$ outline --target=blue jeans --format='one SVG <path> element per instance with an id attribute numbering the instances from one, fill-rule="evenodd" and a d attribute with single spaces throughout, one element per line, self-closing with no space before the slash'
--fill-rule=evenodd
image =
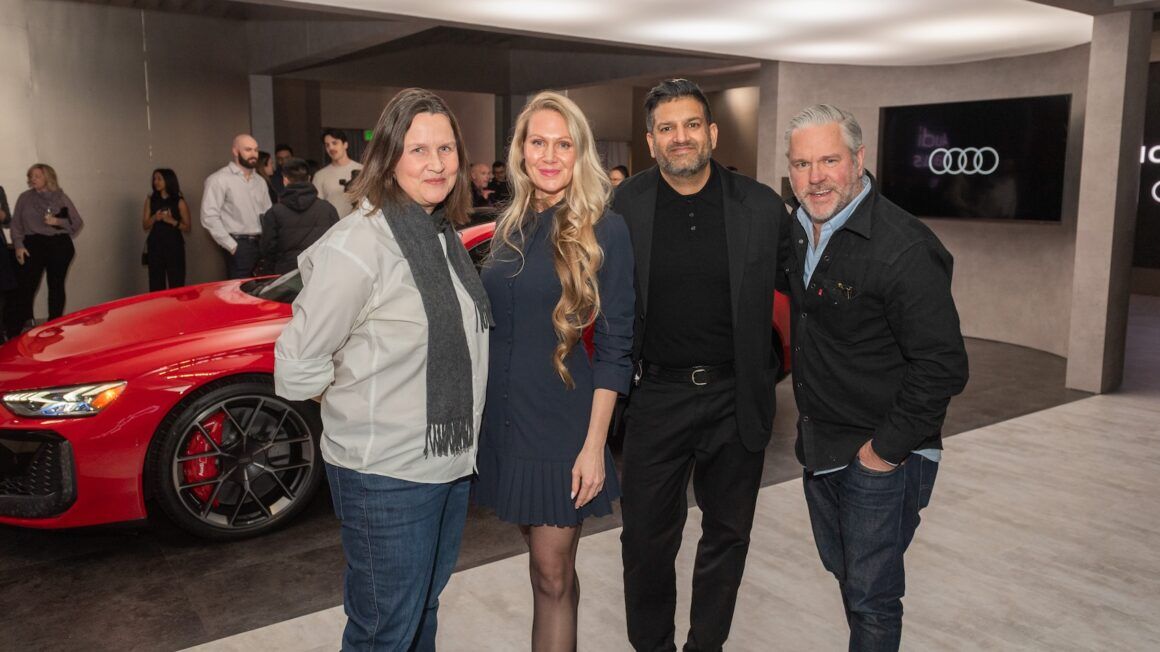
<path id="1" fill-rule="evenodd" d="M 846 469 L 818 476 L 806 471 L 803 484 L 816 545 L 824 566 L 838 579 L 850 632 L 849 650 L 863 652 L 898 650 L 900 644 L 905 584 L 903 556 L 920 522 L 919 511 L 929 503 L 939 464 L 913 453 L 895 470 L 883 473 L 867 469 L 855 459 Z"/>
<path id="2" fill-rule="evenodd" d="M 466 517 L 470 482 L 468 477 L 449 483 L 427 484 L 362 473 L 327 464 L 326 469 L 337 517 L 342 521 L 342 542 L 347 564 L 344 580 L 344 606 L 348 621 L 341 641 L 343 651 L 435 651 L 438 599 L 455 567 Z"/>

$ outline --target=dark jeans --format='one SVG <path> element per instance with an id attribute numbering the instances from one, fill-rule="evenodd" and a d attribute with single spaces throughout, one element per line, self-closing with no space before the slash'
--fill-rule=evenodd
<path id="1" fill-rule="evenodd" d="M 233 255 L 226 252 L 227 260 L 227 279 L 245 279 L 254 276 L 254 270 L 260 257 L 259 240 L 255 237 L 241 237 L 235 236 L 237 246 Z"/>
<path id="2" fill-rule="evenodd" d="M 75 254 L 75 250 L 71 237 L 65 234 L 49 236 L 32 234 L 24 237 L 24 246 L 29 251 L 24 264 L 19 266 L 19 288 L 17 294 L 18 304 L 12 314 L 12 319 L 21 326 L 33 317 L 35 298 L 42 279 L 47 275 L 48 299 L 48 320 L 56 319 L 64 314 L 66 299 L 66 279 L 68 270 Z"/>
<path id="3" fill-rule="evenodd" d="M 363 473 L 327 464 L 326 469 L 336 513 L 342 523 L 341 537 L 347 564 L 344 581 L 344 606 L 348 621 L 341 641 L 343 651 L 435 651 L 438 599 L 455 567 L 466 517 L 470 484 L 469 477 L 448 483 L 425 484 Z"/>
<path id="4" fill-rule="evenodd" d="M 899 468 L 887 473 L 870 470 L 855 461 L 843 470 L 818 476 L 806 471 L 803 483 L 815 540 L 823 565 L 838 579 L 850 632 L 849 650 L 863 652 L 898 650 L 901 636 L 903 607 L 901 602 L 905 589 L 903 557 L 920 522 L 919 511 L 929 503 L 939 464 L 918 455 L 911 455 Z"/>
<path id="5" fill-rule="evenodd" d="M 184 246 L 173 246 L 171 247 L 159 247 L 156 251 L 151 246 L 147 255 L 149 288 L 150 292 L 185 286 L 186 264 Z"/>
<path id="6" fill-rule="evenodd" d="M 692 581 L 691 624 L 684 650 L 720 650 L 728 636 L 750 541 L 750 534 L 765 454 L 748 450 L 740 443 L 735 416 L 735 380 L 724 380 L 704 386 L 647 378 L 633 393 L 625 415 L 625 436 L 623 448 L 622 545 L 628 638 L 637 651 L 675 650 L 676 575 L 674 566 L 687 514 L 687 486 L 691 474 L 696 501 L 702 512 L 702 535 L 698 545 Z"/>

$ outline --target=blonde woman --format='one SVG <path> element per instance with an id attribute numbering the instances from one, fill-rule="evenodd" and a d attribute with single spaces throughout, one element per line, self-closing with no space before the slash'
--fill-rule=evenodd
<path id="1" fill-rule="evenodd" d="M 49 321 L 60 317 L 65 313 L 67 273 L 75 254 L 73 242 L 85 224 L 73 202 L 61 188 L 54 167 L 38 162 L 27 170 L 28 189 L 18 197 L 11 221 L 12 244 L 20 267 L 17 305 L 12 313 L 8 336 L 15 337 L 27 321 L 33 318 L 35 296 L 43 278 L 47 276 Z"/>
<path id="2" fill-rule="evenodd" d="M 631 382 L 631 351 L 634 302 L 632 252 L 627 228 L 621 217 L 606 210 L 611 185 L 596 155 L 591 129 L 577 105 L 560 94 L 544 91 L 530 101 L 517 119 L 507 165 L 513 192 L 511 202 L 499 220 L 491 257 L 482 274 L 497 323 L 491 334 L 490 372 L 478 463 L 477 499 L 504 520 L 518 524 L 531 552 L 530 574 L 534 597 L 532 650 L 575 650 L 576 619 L 579 591 L 574 564 L 583 519 L 610 514 L 620 491 L 605 439 L 617 395 L 627 393 Z M 586 329 L 594 329 L 591 356 L 581 339 Z"/>

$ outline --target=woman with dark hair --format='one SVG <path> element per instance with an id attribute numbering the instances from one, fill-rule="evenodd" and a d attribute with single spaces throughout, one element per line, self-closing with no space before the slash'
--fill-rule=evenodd
<path id="1" fill-rule="evenodd" d="M 259 151 L 258 164 L 256 170 L 266 183 L 272 206 L 278 202 L 278 194 L 273 177 L 275 169 L 275 163 L 273 158 L 269 152 Z"/>
<path id="2" fill-rule="evenodd" d="M 487 376 L 488 330 L 492 323 L 489 302 L 471 260 L 453 227 L 467 222 L 471 198 L 466 156 L 458 124 L 443 99 L 428 91 L 414 88 L 401 91 L 387 104 L 374 129 L 363 172 L 349 188 L 357 207 L 298 257 L 304 288 L 293 303 L 293 316 L 275 344 L 275 390 L 290 400 L 320 399 L 323 428 L 321 447 L 347 561 L 344 592 L 347 621 L 341 649 L 434 650 L 438 599 L 455 565 L 465 521 Z"/>
<path id="3" fill-rule="evenodd" d="M 490 258 L 481 275 L 497 317 L 491 336 L 491 370 L 478 463 L 477 502 L 494 509 L 499 518 L 518 525 L 530 552 L 529 572 L 534 602 L 531 648 L 539 652 L 576 650 L 579 587 L 574 564 L 584 519 L 611 514 L 620 490 L 606 438 L 618 394 L 628 394 L 632 374 L 631 357 L 634 303 L 632 250 L 627 227 L 621 216 L 606 210 L 611 186 L 598 157 L 589 123 L 575 102 L 556 92 L 542 92 L 529 101 L 516 121 L 507 161 L 512 199 L 498 221 Z M 593 330 L 591 357 L 583 344 L 583 333 Z"/>
<path id="4" fill-rule="evenodd" d="M 189 209 L 180 189 L 178 178 L 172 169 L 160 168 L 152 172 L 152 193 L 145 199 L 142 221 L 143 229 L 148 232 L 146 244 L 146 262 L 148 266 L 149 291 L 155 291 L 185 286 L 185 251 L 183 234 L 189 232 L 191 223 Z"/>
<path id="5" fill-rule="evenodd" d="M 68 269 L 75 254 L 73 240 L 83 228 L 84 222 L 72 201 L 60 188 L 55 170 L 47 164 L 38 163 L 30 167 L 27 174 L 29 189 L 18 197 L 11 221 L 11 234 L 19 269 L 17 308 L 11 312 L 11 319 L 7 327 L 9 338 L 18 335 L 27 321 L 33 318 L 34 299 L 42 279 L 47 275 L 48 295 L 48 319 L 54 319 L 63 316 L 66 302 L 66 281 Z"/>

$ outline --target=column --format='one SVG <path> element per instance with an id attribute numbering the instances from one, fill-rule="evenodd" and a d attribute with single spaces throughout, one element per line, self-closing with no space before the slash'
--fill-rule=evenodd
<path id="1" fill-rule="evenodd" d="M 1070 322 L 1066 386 L 1071 388 L 1100 393 L 1115 390 L 1122 380 L 1139 173 L 1139 148 L 1142 141 L 1152 21 L 1152 11 L 1136 10 L 1096 16 L 1094 20 L 1086 98 L 1074 98 L 1086 106 Z"/>

